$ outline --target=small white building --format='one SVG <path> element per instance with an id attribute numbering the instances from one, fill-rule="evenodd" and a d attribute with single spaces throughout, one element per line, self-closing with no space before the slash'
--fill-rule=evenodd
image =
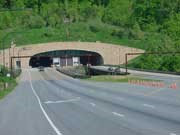
<path id="1" fill-rule="evenodd" d="M 54 66 L 59 67 L 60 65 L 60 58 L 53 58 L 53 64 Z"/>

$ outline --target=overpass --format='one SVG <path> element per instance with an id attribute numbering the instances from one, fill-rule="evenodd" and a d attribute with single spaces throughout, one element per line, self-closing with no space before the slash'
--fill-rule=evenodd
<path id="1" fill-rule="evenodd" d="M 10 57 L 15 56 L 17 57 L 22 56 L 28 56 L 30 57 L 23 58 L 19 58 L 13 59 L 13 65 L 14 67 L 21 66 L 21 68 L 29 68 L 44 64 L 50 67 L 53 63 L 53 58 L 61 58 L 61 64 L 65 63 L 64 64 L 65 66 L 73 64 L 72 62 L 73 58 L 79 59 L 79 64 L 84 64 L 84 65 L 88 63 L 94 65 L 100 65 L 104 64 L 111 65 L 117 65 L 125 63 L 125 54 L 128 53 L 139 53 L 144 52 L 143 50 L 134 48 L 117 45 L 110 44 L 97 42 L 96 43 L 88 42 L 54 42 L 50 43 L 47 43 L 35 44 L 23 46 L 7 49 L 5 51 L 5 65 L 10 68 Z M 3 64 L 3 54 L 1 50 L 0 57 L 0 64 Z M 137 56 L 132 56 L 127 59 L 129 60 L 134 58 Z M 47 56 L 46 58 L 44 57 Z M 45 63 L 42 62 L 44 61 Z"/>

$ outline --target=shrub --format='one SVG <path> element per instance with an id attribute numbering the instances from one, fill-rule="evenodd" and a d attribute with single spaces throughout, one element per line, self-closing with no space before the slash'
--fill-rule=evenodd
<path id="1" fill-rule="evenodd" d="M 31 28 L 40 28 L 45 26 L 45 22 L 41 16 L 37 15 L 33 16 L 30 16 L 30 18 L 28 22 L 27 23 L 28 27 Z"/>
<path id="2" fill-rule="evenodd" d="M 82 17 L 85 21 L 92 18 L 96 18 L 98 15 L 98 8 L 95 6 L 88 5 L 88 6 L 83 9 L 81 9 L 80 13 Z"/>
<path id="3" fill-rule="evenodd" d="M 0 76 L 6 76 L 6 75 L 8 72 L 7 68 L 3 67 L 5 66 L 0 66 Z"/>
<path id="4" fill-rule="evenodd" d="M 114 29 L 111 34 L 113 36 L 115 36 L 121 38 L 125 37 L 129 37 L 130 31 L 130 30 L 126 28 L 121 28 L 121 27 L 117 29 Z"/>
<path id="5" fill-rule="evenodd" d="M 92 32 L 94 32 L 95 33 L 100 31 L 100 28 L 98 26 L 90 25 L 89 28 L 91 31 Z"/>
<path id="6" fill-rule="evenodd" d="M 144 37 L 144 33 L 142 32 L 140 27 L 138 23 L 135 23 L 133 26 L 133 28 L 129 30 L 129 37 L 128 35 L 129 38 L 138 39 L 143 39 Z"/>
<path id="7" fill-rule="evenodd" d="M 46 28 L 43 34 L 43 36 L 47 37 L 51 37 L 55 34 L 53 29 L 49 27 L 47 28 Z"/>
<path id="8" fill-rule="evenodd" d="M 12 26 L 13 20 L 11 15 L 8 11 L 7 13 L 0 13 L 0 29 L 3 29 L 8 28 Z"/>
<path id="9" fill-rule="evenodd" d="M 111 34 L 112 36 L 116 36 L 120 38 L 122 38 L 124 35 L 124 29 L 122 28 L 120 29 L 114 29 L 112 33 Z"/>
<path id="10" fill-rule="evenodd" d="M 21 73 L 21 69 L 14 69 L 11 73 L 12 77 L 14 78 L 18 77 Z"/>

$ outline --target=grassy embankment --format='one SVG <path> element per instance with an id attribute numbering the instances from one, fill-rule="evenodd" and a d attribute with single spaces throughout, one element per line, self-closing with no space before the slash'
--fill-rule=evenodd
<path id="1" fill-rule="evenodd" d="M 14 78 L 0 77 L 0 99 L 1 99 L 7 95 L 14 89 L 17 84 L 16 80 Z M 5 86 L 6 84 L 5 88 L 6 87 L 4 90 L 4 84 Z"/>
<path id="2" fill-rule="evenodd" d="M 98 76 L 93 76 L 89 78 L 83 80 L 93 81 L 100 82 L 117 82 L 126 83 L 130 80 L 137 81 L 145 81 L 149 82 L 147 81 L 151 82 L 153 81 L 160 82 L 160 80 L 156 80 L 148 79 L 143 78 L 129 75 L 125 76 L 118 76 L 114 75 L 116 76 L 108 75 L 102 75 Z"/>
<path id="3" fill-rule="evenodd" d="M 0 38 L 2 39 L 5 35 L 5 33 L 9 33 L 14 32 L 14 33 L 9 35 L 5 41 L 6 46 L 11 43 L 12 39 L 13 41 L 14 39 L 17 46 L 30 44 L 43 43 L 61 41 L 75 41 L 90 42 L 94 42 L 98 41 L 106 43 L 111 43 L 119 45 L 123 45 L 133 47 L 144 49 L 144 44 L 141 40 L 137 40 L 129 39 L 125 37 L 123 38 L 119 38 L 115 36 L 111 35 L 116 28 L 116 26 L 114 26 L 106 24 L 100 22 L 92 23 L 91 22 L 87 23 L 79 22 L 80 23 L 63 24 L 59 27 L 55 28 L 50 28 L 52 27 L 47 28 L 43 27 L 44 28 L 29 29 L 17 28 L 5 30 L 1 30 L 0 33 Z"/>
<path id="4" fill-rule="evenodd" d="M 130 81 L 129 80 L 137 81 L 141 81 L 152 82 L 152 81 L 159 82 L 160 80 L 147 79 L 142 77 L 131 75 L 103 75 L 91 76 L 87 76 L 87 69 L 85 67 L 79 66 L 80 67 L 75 67 L 63 68 L 59 70 L 59 71 L 68 75 L 74 78 L 78 78 L 84 80 L 90 81 L 103 82 L 122 82 L 126 83 Z"/>
<path id="5" fill-rule="evenodd" d="M 168 40 L 165 35 L 159 33 L 145 32 L 142 38 L 138 39 L 131 38 L 127 36 L 118 36 L 116 32 L 119 27 L 111 25 L 95 20 L 94 22 L 88 21 L 90 22 L 80 22 L 67 24 L 63 24 L 58 27 L 45 27 L 33 29 L 25 29 L 18 27 L 13 29 L 3 30 L 0 31 L 0 38 L 4 37 L 5 33 L 15 32 L 14 34 L 10 34 L 5 41 L 6 47 L 10 44 L 13 39 L 17 45 L 17 46 L 30 44 L 43 43 L 60 41 L 64 42 L 65 41 L 71 41 L 94 42 L 99 41 L 101 42 L 127 46 L 137 48 L 143 49 L 149 52 L 165 52 L 169 51 L 172 52 L 177 51 L 179 47 L 178 44 L 176 46 Z M 180 64 L 179 62 L 180 58 L 179 54 L 175 55 L 176 54 L 171 54 L 167 55 L 145 55 L 137 58 L 129 63 L 129 67 L 161 71 L 180 72 Z"/>

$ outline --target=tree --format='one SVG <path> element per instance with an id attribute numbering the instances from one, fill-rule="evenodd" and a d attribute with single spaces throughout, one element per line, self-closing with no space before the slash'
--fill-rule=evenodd
<path id="1" fill-rule="evenodd" d="M 105 12 L 103 17 L 103 21 L 108 23 L 116 25 L 123 26 L 127 23 L 129 16 L 130 18 L 131 12 L 131 6 L 130 1 L 120 0 L 113 0 L 112 2 L 111 0 Z"/>
<path id="2" fill-rule="evenodd" d="M 166 32 L 169 36 L 171 36 L 172 39 L 177 40 L 179 39 L 180 35 L 180 14 L 176 14 L 172 16 L 168 21 L 163 24 L 165 25 L 163 25 Z"/>
<path id="3" fill-rule="evenodd" d="M 179 8 L 180 1 L 178 0 L 134 0 L 133 5 L 133 16 L 140 25 L 142 29 L 143 28 L 146 27 L 147 24 L 158 24 L 160 25 L 167 21 L 172 15 L 179 12 L 180 11 Z"/>
<path id="4" fill-rule="evenodd" d="M 10 9 L 14 7 L 15 0 L 0 0 L 0 3 L 1 7 Z"/>
<path id="5" fill-rule="evenodd" d="M 90 0 L 91 3 L 96 5 L 99 6 L 106 6 L 104 7 L 108 6 L 108 5 L 110 1 L 111 0 Z"/>
<path id="6" fill-rule="evenodd" d="M 25 0 L 24 3 L 27 9 L 28 8 L 33 8 L 37 7 L 37 0 Z"/>

